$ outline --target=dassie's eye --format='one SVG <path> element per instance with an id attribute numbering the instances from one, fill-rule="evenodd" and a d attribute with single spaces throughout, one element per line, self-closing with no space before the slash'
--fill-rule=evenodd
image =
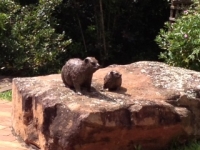
<path id="1" fill-rule="evenodd" d="M 91 63 L 94 67 L 96 64 L 95 62 L 91 62 Z"/>

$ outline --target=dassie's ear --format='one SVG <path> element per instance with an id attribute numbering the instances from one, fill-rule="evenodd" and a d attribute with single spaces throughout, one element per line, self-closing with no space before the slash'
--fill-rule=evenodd
<path id="1" fill-rule="evenodd" d="M 116 72 L 117 76 L 121 77 L 122 74 L 120 72 Z"/>
<path id="2" fill-rule="evenodd" d="M 114 71 L 110 71 L 110 74 L 113 75 L 114 75 Z"/>
<path id="3" fill-rule="evenodd" d="M 87 63 L 91 60 L 87 57 L 87 58 L 84 59 L 84 62 Z"/>

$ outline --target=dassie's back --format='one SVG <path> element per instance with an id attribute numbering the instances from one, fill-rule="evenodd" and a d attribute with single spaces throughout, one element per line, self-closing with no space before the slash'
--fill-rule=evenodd
<path id="1" fill-rule="evenodd" d="M 72 58 L 74 59 L 69 59 L 62 68 L 61 72 L 61 76 L 64 83 L 66 85 L 70 87 L 73 87 L 73 83 L 72 80 L 73 76 L 76 76 L 76 71 L 78 74 L 77 69 L 78 71 L 82 63 L 82 60 L 77 58 Z"/>
<path id="2" fill-rule="evenodd" d="M 95 58 L 91 57 L 88 57 L 83 60 L 82 60 L 78 58 L 69 59 L 63 67 L 61 73 L 62 79 L 65 84 L 66 85 L 70 87 L 75 87 L 76 91 L 79 92 L 80 92 L 80 87 L 82 86 L 86 86 L 88 89 L 89 90 L 91 86 L 91 82 L 93 73 L 98 69 L 100 65 L 99 65 L 97 60 Z"/>

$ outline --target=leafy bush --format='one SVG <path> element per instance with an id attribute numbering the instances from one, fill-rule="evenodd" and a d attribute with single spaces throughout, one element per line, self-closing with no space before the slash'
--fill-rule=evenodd
<path id="1" fill-rule="evenodd" d="M 4 0 L 0 2 L 0 11 L 3 16 L 0 15 L 0 72 L 11 71 L 17 74 L 27 73 L 30 74 L 39 74 L 56 72 L 66 60 L 72 57 L 79 57 L 83 58 L 87 56 L 95 56 L 100 62 L 104 66 L 115 63 L 125 64 L 140 60 L 157 60 L 157 56 L 160 50 L 154 40 L 159 30 L 163 25 L 163 24 L 169 17 L 169 0 L 151 1 L 153 0 L 137 1 L 122 0 L 106 1 L 98 0 L 100 1 L 62 0 L 52 0 L 48 1 L 40 0 Z M 68 39 L 73 39 L 73 43 L 69 45 L 71 41 Z M 67 51 L 64 50 L 68 44 Z M 64 30 L 66 34 L 62 34 Z"/>
<path id="2" fill-rule="evenodd" d="M 52 0 L 48 1 L 40 0 L 40 3 L 37 5 L 30 5 L 20 6 L 8 0 L 8 5 L 12 6 L 7 12 L 7 19 L 5 25 L 5 31 L 3 35 L 2 32 L 0 38 L 1 40 L 0 45 L 2 50 L 0 52 L 0 67 L 2 71 L 6 71 L 11 70 L 15 72 L 19 72 L 21 74 L 32 74 L 50 73 L 58 71 L 59 62 L 57 59 L 58 55 L 64 52 L 66 47 L 72 42 L 69 40 L 63 41 L 64 34 L 57 34 L 53 28 L 56 24 L 56 20 L 51 15 L 56 6 L 60 4 L 61 0 Z M 1 3 L 5 3 L 5 1 L 0 1 L 0 7 Z"/>
<path id="3" fill-rule="evenodd" d="M 168 149 L 171 150 L 200 150 L 200 142 L 196 140 L 192 139 L 194 140 L 191 140 L 183 144 L 178 144 L 176 143 L 175 145 L 175 143 Z"/>
<path id="4" fill-rule="evenodd" d="M 160 53 L 160 58 L 162 59 L 169 64 L 174 66 L 178 66 L 196 70 L 200 70 L 200 11 L 199 2 L 195 1 L 193 5 L 187 10 L 184 11 L 182 15 L 177 19 L 175 23 L 171 24 L 167 22 L 165 25 L 165 29 L 161 29 L 159 34 L 156 38 L 155 40 L 157 43 L 164 51 Z"/>

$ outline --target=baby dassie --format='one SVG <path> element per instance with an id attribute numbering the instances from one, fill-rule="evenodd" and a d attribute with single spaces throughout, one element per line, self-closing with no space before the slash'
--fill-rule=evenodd
<path id="1" fill-rule="evenodd" d="M 86 87 L 88 91 L 90 91 L 92 79 L 93 73 L 100 68 L 100 65 L 99 65 L 97 60 L 93 57 L 88 57 L 83 60 L 82 60 L 78 58 L 69 59 L 66 63 L 62 68 L 61 73 L 61 77 L 65 86 L 72 88 L 75 88 L 76 93 L 81 95 L 81 87 Z"/>
<path id="2" fill-rule="evenodd" d="M 113 70 L 109 72 L 109 74 L 108 72 L 104 78 L 104 82 L 103 89 L 109 89 L 107 90 L 112 91 L 116 90 L 121 87 L 122 81 L 122 74 L 117 71 Z"/>

